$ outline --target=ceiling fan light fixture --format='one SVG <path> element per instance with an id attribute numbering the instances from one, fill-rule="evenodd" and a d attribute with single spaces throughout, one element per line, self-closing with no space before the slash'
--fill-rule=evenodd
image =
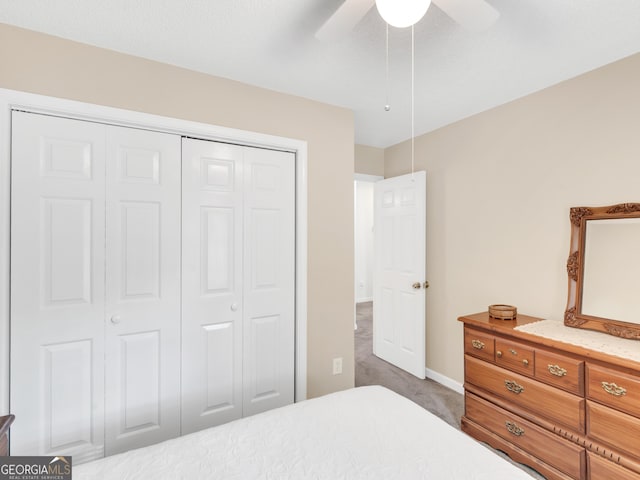
<path id="1" fill-rule="evenodd" d="M 375 0 L 376 6 L 381 17 L 390 25 L 399 28 L 403 28 L 411 26 L 418 22 L 426 13 L 431 3 L 431 0 Z"/>

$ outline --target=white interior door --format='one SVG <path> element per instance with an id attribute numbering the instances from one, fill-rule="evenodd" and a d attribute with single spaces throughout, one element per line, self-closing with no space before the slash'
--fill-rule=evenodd
<path id="1" fill-rule="evenodd" d="M 12 206 L 11 231 L 11 410 L 20 420 L 14 424 L 11 433 L 11 447 L 13 455 L 74 455 L 74 463 L 99 458 L 104 455 L 104 340 L 105 138 L 103 125 L 19 112 L 12 114 Z"/>
<path id="2" fill-rule="evenodd" d="M 11 410 L 22 419 L 12 430 L 12 452 L 23 455 L 72 455 L 77 463 L 170 438 L 180 434 L 180 137 L 176 136 L 41 115 L 18 112 L 13 114 L 12 163 Z"/>
<path id="3" fill-rule="evenodd" d="M 373 346 L 375 355 L 420 378 L 425 379 L 425 287 L 426 219 L 426 173 L 421 171 L 380 181 L 375 184 L 374 229 L 374 259 Z"/>
<path id="4" fill-rule="evenodd" d="M 242 417 L 242 318 L 243 314 L 242 259 L 243 225 L 242 168 L 243 148 L 239 146 L 184 138 L 183 143 L 183 234 L 182 249 L 183 253 L 182 360 L 182 433 L 188 433 Z"/>
<path id="5" fill-rule="evenodd" d="M 295 224 L 295 159 L 294 154 L 192 139 L 183 139 L 183 299 L 182 422 L 183 434 L 294 402 L 294 338 Z"/>
<path id="6" fill-rule="evenodd" d="M 105 431 L 106 454 L 110 455 L 175 437 L 180 434 L 180 273 L 181 140 L 180 136 L 128 128 L 108 126 L 106 130 L 107 146 L 106 193 L 106 301 L 105 309 L 106 341 L 105 371 L 106 399 Z"/>
<path id="7" fill-rule="evenodd" d="M 293 153 L 245 147 L 243 168 L 244 176 L 244 249 L 243 290 L 244 294 L 243 337 L 244 416 L 250 415 L 292 403 L 294 399 L 295 318 L 294 314 L 295 248 L 295 157 Z"/>

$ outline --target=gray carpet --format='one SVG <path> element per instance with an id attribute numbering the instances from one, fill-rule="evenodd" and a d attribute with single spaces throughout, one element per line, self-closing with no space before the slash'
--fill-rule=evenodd
<path id="1" fill-rule="evenodd" d="M 464 411 L 464 399 L 462 395 L 429 379 L 421 380 L 373 355 L 372 348 L 372 302 L 358 303 L 356 307 L 357 323 L 357 329 L 355 333 L 355 386 L 374 385 L 382 385 L 411 400 L 441 418 L 454 427 L 460 428 L 460 419 Z"/>
<path id="2" fill-rule="evenodd" d="M 411 400 L 444 420 L 456 428 L 460 429 L 460 419 L 464 412 L 464 396 L 430 379 L 422 380 L 376 357 L 372 351 L 372 301 L 356 304 L 357 328 L 355 335 L 355 386 L 374 385 L 382 385 Z M 496 451 L 497 453 L 527 472 L 534 478 L 544 480 L 543 476 L 526 466 L 514 462 L 502 452 Z"/>

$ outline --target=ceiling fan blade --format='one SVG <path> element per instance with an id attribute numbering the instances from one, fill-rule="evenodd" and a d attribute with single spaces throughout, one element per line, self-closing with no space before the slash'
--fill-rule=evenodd
<path id="1" fill-rule="evenodd" d="M 322 41 L 335 41 L 347 35 L 375 4 L 375 0 L 346 0 L 336 11 L 322 26 L 316 33 L 315 37 Z"/>
<path id="2" fill-rule="evenodd" d="M 495 8 L 483 0 L 432 0 L 438 7 L 455 21 L 466 29 L 473 31 L 478 32 L 488 29 L 499 18 L 500 14 Z"/>

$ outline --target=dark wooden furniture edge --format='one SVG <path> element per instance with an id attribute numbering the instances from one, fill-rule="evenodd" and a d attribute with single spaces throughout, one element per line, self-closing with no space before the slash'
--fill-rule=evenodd
<path id="1" fill-rule="evenodd" d="M 15 415 L 0 416 L 0 456 L 5 456 L 9 455 L 8 433 L 11 425 L 15 419 Z"/>
<path id="2" fill-rule="evenodd" d="M 7 415 L 5 416 L 1 416 L 0 419 L 0 437 L 5 434 L 9 431 L 11 425 L 15 419 L 15 415 Z"/>

